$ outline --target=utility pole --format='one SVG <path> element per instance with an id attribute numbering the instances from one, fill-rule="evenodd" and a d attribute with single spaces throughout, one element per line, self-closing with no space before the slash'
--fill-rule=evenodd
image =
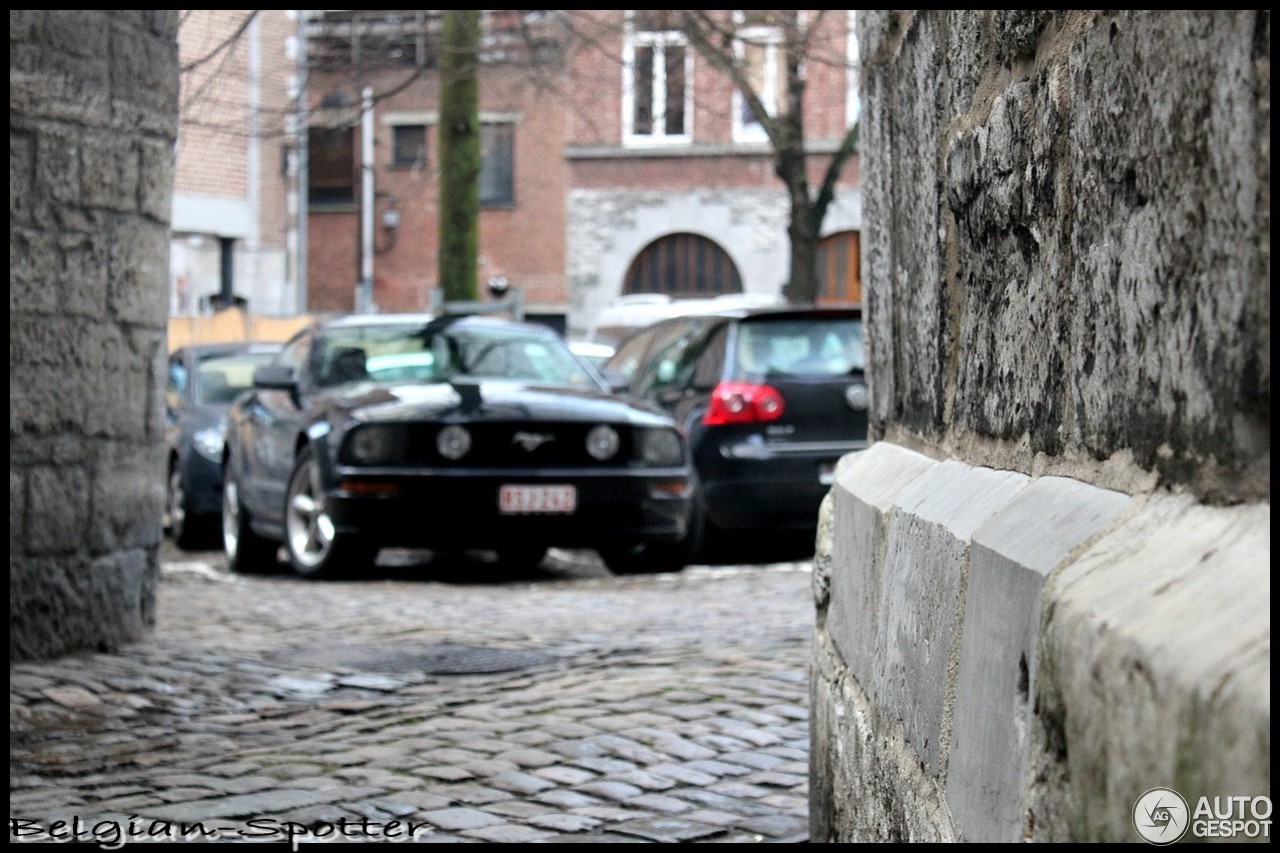
<path id="1" fill-rule="evenodd" d="M 479 177 L 481 161 L 479 114 L 478 61 L 481 31 L 481 12 L 477 10 L 443 10 L 439 143 L 440 180 L 438 261 L 439 283 L 446 301 L 476 301 L 478 293 L 478 255 Z"/>

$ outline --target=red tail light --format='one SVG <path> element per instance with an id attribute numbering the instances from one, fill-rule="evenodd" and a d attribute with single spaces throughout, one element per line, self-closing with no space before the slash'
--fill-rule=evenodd
<path id="1" fill-rule="evenodd" d="M 756 423 L 776 420 L 782 416 L 785 408 L 782 395 L 771 386 L 744 382 L 726 381 L 719 383 L 712 393 L 710 406 L 703 419 L 703 424 L 709 426 L 736 423 Z"/>

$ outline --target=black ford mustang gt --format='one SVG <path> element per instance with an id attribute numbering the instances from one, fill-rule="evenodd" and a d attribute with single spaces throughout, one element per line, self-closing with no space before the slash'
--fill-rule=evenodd
<path id="1" fill-rule="evenodd" d="M 501 563 L 533 565 L 553 546 L 597 549 L 611 570 L 621 573 L 679 570 L 690 556 L 691 462 L 685 440 L 666 413 L 613 396 L 596 373 L 574 357 L 562 339 L 549 329 L 491 318 L 377 315 L 345 317 L 313 324 L 290 340 L 272 363 L 255 371 L 253 390 L 239 399 L 229 414 L 224 454 L 223 537 L 231 567 L 242 572 L 274 563 L 281 543 L 294 570 L 305 576 L 354 575 L 371 565 L 381 547 L 495 551 Z"/>

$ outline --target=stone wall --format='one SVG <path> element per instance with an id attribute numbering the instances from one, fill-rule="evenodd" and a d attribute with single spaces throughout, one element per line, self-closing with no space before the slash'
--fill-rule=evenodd
<path id="1" fill-rule="evenodd" d="M 823 513 L 815 575 L 817 611 L 812 709 L 812 840 L 1138 840 L 1133 805 L 1148 788 L 1170 787 L 1186 798 L 1270 795 L 1269 632 L 1269 14 L 1265 12 L 991 12 L 879 12 L 860 15 L 863 66 L 864 261 L 873 421 L 873 448 L 845 459 Z"/>
<path id="2" fill-rule="evenodd" d="M 79 649 L 108 648 L 143 635 L 152 623 L 162 500 L 163 415 L 159 384 L 165 358 L 167 252 L 178 86 L 175 11 L 20 10 L 11 12 L 11 344 L 11 660 L 51 656 Z"/>

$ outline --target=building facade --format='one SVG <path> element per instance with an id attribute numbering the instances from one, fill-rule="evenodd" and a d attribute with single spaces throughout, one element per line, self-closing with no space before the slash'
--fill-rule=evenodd
<path id="1" fill-rule="evenodd" d="M 479 284 L 502 280 L 521 291 L 527 315 L 542 318 L 573 336 L 585 334 L 598 310 L 625 294 L 658 292 L 677 297 L 733 293 L 777 295 L 789 274 L 788 199 L 770 145 L 730 81 L 673 29 L 644 12 L 486 12 L 480 86 L 483 162 L 481 176 Z M 311 115 L 308 143 L 309 308 L 319 311 L 357 309 L 362 281 L 371 280 L 370 307 L 382 311 L 427 310 L 437 283 L 438 13 L 334 10 L 314 14 L 307 29 Z M 807 67 L 805 109 L 812 186 L 857 116 L 857 56 L 852 13 L 809 13 L 817 49 Z M 821 231 L 827 242 L 820 254 L 831 299 L 858 299 L 859 170 L 856 156 L 846 165 Z M 739 16 L 746 61 L 767 109 L 777 108 L 783 56 L 778 35 Z M 372 176 L 372 193 L 362 185 L 365 174 Z"/>
<path id="2" fill-rule="evenodd" d="M 169 304 L 170 316 L 191 316 L 231 304 L 243 304 L 252 313 L 286 317 L 306 309 L 298 278 L 298 221 L 294 157 L 298 76 L 296 14 L 286 10 L 183 10 L 178 33 L 181 68 L 181 100 L 171 227 Z"/>

